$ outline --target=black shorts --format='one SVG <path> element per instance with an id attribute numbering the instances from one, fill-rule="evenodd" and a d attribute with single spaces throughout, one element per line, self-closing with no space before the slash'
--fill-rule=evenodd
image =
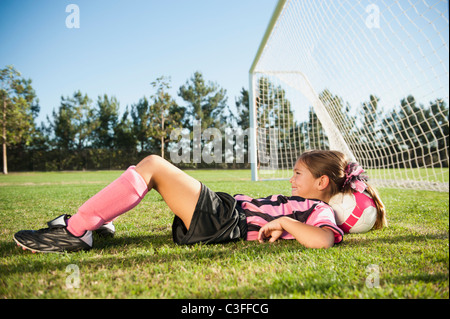
<path id="1" fill-rule="evenodd" d="M 242 238 L 246 238 L 247 230 L 247 226 L 245 214 L 239 211 L 236 207 L 236 201 L 234 197 L 226 193 L 218 192 L 214 192 L 201 183 L 201 192 L 188 230 L 181 219 L 176 215 L 172 225 L 172 234 L 174 242 L 178 244 L 188 244 L 203 243 L 207 244 L 222 243 L 238 240 Z"/>

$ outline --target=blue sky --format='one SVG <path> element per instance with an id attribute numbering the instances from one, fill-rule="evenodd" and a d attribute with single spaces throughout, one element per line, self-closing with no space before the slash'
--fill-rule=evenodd
<path id="1" fill-rule="evenodd" d="M 59 105 L 61 96 L 71 95 L 77 90 L 87 93 L 94 103 L 99 95 L 106 94 L 117 97 L 122 109 L 153 93 L 150 83 L 161 75 L 170 76 L 172 80 L 172 95 L 182 104 L 176 92 L 196 71 L 202 72 L 206 80 L 215 82 L 228 91 L 228 103 L 232 106 L 242 87 L 248 88 L 248 72 L 278 0 L 139 0 L 126 1 L 98 0 L 92 1 L 80 0 L 61 1 L 51 0 L 2 0 L 0 4 L 0 69 L 11 64 L 26 78 L 31 78 L 40 102 L 41 109 L 38 124 Z M 70 13 L 66 12 L 66 6 L 72 3 L 78 5 L 80 13 L 80 28 L 66 28 L 66 18 Z"/>

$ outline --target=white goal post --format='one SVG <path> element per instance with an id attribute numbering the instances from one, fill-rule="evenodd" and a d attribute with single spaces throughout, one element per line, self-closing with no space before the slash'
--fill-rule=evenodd
<path id="1" fill-rule="evenodd" d="M 449 45 L 448 1 L 436 0 L 279 0 L 250 70 L 249 78 L 250 122 L 250 160 L 252 167 L 252 180 L 285 179 L 290 177 L 297 157 L 304 151 L 310 149 L 333 149 L 342 151 L 352 160 L 359 162 L 369 174 L 371 184 L 381 187 L 409 188 L 449 192 Z"/>

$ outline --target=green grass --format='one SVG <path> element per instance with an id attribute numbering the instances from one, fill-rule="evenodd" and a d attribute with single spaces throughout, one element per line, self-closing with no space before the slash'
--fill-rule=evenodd
<path id="1" fill-rule="evenodd" d="M 43 228 L 47 221 L 63 213 L 74 214 L 79 205 L 121 174 L 116 170 L 99 172 L 23 173 L 0 176 L 0 298 L 449 298 L 449 248 L 448 244 L 449 224 L 449 204 L 448 193 L 409 190 L 379 189 L 388 210 L 389 227 L 380 231 L 345 236 L 343 243 L 328 250 L 305 249 L 294 241 L 280 241 L 273 244 L 242 241 L 220 245 L 176 246 L 171 239 L 171 224 L 173 216 L 159 195 L 153 191 L 133 210 L 121 216 L 116 222 L 116 237 L 109 240 L 95 239 L 95 248 L 89 251 L 66 254 L 33 254 L 17 247 L 11 237 L 17 230 Z M 188 172 L 214 190 L 234 193 L 242 193 L 257 197 L 289 192 L 289 183 L 285 181 L 250 182 L 250 171 L 197 170 Z M 70 288 L 67 283 L 73 283 L 73 266 L 79 269 L 79 288 Z M 372 287 L 365 282 L 372 277 L 379 278 L 379 285 Z M 370 269 L 378 269 L 378 274 Z"/>

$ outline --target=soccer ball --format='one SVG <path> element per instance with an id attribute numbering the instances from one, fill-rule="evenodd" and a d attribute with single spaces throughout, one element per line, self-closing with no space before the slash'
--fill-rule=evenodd
<path id="1" fill-rule="evenodd" d="M 363 233 L 369 231 L 375 224 L 377 213 L 376 205 L 370 195 L 366 192 L 361 193 L 355 192 L 351 194 L 338 193 L 330 199 L 329 204 L 335 212 L 336 224 L 346 233 Z"/>

